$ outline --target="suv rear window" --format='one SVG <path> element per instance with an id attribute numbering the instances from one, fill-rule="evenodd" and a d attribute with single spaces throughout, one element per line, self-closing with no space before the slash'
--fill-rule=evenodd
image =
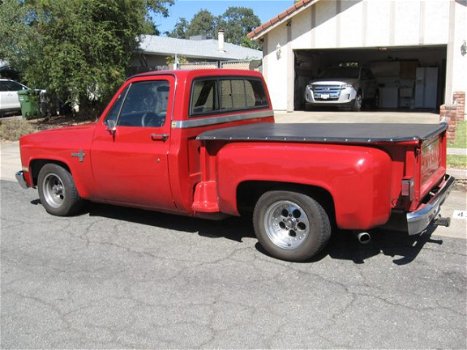
<path id="1" fill-rule="evenodd" d="M 218 79 L 206 78 L 198 79 L 193 82 L 192 88 L 190 108 L 190 116 L 194 116 L 217 113 L 223 113 L 248 109 L 268 107 L 268 103 L 261 79 L 238 77 L 228 77 Z"/>

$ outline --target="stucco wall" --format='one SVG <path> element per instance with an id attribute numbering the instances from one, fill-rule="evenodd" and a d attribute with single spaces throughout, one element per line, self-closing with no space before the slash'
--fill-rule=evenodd
<path id="1" fill-rule="evenodd" d="M 285 22 L 274 28 L 265 35 L 264 64 L 264 72 L 271 92 L 274 108 L 278 110 L 291 110 L 290 95 L 294 88 L 292 79 L 287 76 L 289 70 L 286 65 L 291 65 L 293 70 L 293 55 L 286 54 L 283 50 L 345 48 L 364 48 L 398 46 L 398 47 L 432 45 L 446 45 L 452 42 L 452 68 L 450 65 L 448 52 L 446 97 L 451 91 L 460 90 L 465 92 L 467 83 L 466 74 L 466 56 L 460 56 L 460 46 L 466 38 L 466 0 L 349 0 L 345 1 L 331 0 L 322 0 L 292 17 L 289 28 Z M 276 57 L 276 44 L 280 44 L 282 53 L 280 58 Z M 455 17 L 455 28 L 449 29 Z M 286 41 L 289 29 L 290 42 Z M 451 7 L 455 8 L 454 15 Z"/>

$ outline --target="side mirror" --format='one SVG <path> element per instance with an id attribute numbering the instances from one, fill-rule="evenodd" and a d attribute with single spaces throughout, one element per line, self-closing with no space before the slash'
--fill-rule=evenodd
<path id="1" fill-rule="evenodd" d="M 117 126 L 117 124 L 116 120 L 114 120 L 110 119 L 105 122 L 107 129 L 112 135 L 115 135 L 116 130 Z"/>

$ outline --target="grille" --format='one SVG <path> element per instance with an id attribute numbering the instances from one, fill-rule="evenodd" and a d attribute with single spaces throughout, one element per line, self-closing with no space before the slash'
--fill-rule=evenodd
<path id="1" fill-rule="evenodd" d="M 315 100 L 336 100 L 338 99 L 340 94 L 341 88 L 339 85 L 312 85 L 312 92 L 313 90 Z"/>

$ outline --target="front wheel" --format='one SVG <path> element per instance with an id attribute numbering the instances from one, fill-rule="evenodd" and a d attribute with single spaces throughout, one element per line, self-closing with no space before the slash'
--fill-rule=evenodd
<path id="1" fill-rule="evenodd" d="M 289 261 L 301 261 L 308 260 L 316 254 L 325 246 L 331 235 L 331 227 L 329 218 L 321 205 L 313 199 L 301 193 L 285 191 L 270 191 L 262 195 L 255 206 L 253 220 L 256 235 L 260 243 L 266 251 L 275 257 Z"/>
<path id="2" fill-rule="evenodd" d="M 67 216 L 76 214 L 81 209 L 83 202 L 79 195 L 70 172 L 61 166 L 56 164 L 45 164 L 39 172 L 38 181 L 38 190 L 40 199 L 42 204 L 48 213 L 58 216 Z"/>
<path id="3" fill-rule="evenodd" d="M 363 99 L 361 91 L 360 93 L 359 91 L 356 97 L 353 102 L 352 109 L 354 111 L 361 111 L 363 104 Z"/>

